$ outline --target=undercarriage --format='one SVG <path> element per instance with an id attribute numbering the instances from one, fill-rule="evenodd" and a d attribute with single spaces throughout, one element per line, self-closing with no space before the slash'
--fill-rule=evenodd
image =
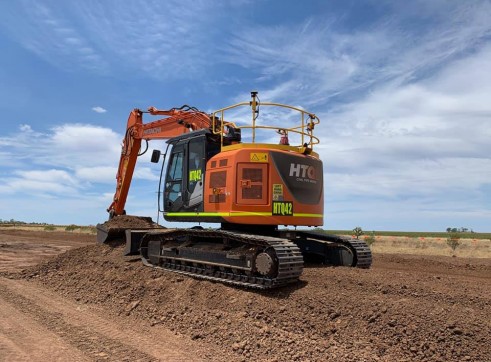
<path id="1" fill-rule="evenodd" d="M 162 269 L 189 276 L 245 287 L 260 289 L 269 289 L 284 286 L 298 281 L 304 267 L 304 262 L 308 265 L 312 263 L 327 265 L 369 268 L 372 261 L 371 251 L 364 241 L 352 238 L 326 234 L 322 232 L 298 230 L 276 230 L 276 228 L 263 229 L 249 226 L 249 230 L 262 231 L 267 235 L 248 234 L 242 230 L 204 229 L 200 227 L 185 229 L 125 229 L 126 246 L 125 255 L 140 255 L 144 264 L 151 267 Z M 98 225 L 99 241 L 106 242 L 104 235 L 116 236 L 114 231 L 105 229 Z"/>

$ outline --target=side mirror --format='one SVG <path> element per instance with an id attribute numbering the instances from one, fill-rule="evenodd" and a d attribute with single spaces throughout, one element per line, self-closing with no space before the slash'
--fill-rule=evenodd
<path id="1" fill-rule="evenodd" d="M 158 163 L 161 155 L 161 151 L 157 150 L 153 150 L 151 158 L 151 162 L 154 163 Z"/>

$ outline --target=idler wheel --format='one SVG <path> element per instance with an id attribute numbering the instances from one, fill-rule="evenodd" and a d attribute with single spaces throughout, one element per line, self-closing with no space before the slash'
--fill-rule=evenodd
<path id="1" fill-rule="evenodd" d="M 258 273 L 264 276 L 272 277 L 275 275 L 276 271 L 276 263 L 274 257 L 267 252 L 260 252 L 256 257 L 255 263 L 255 267 Z"/>

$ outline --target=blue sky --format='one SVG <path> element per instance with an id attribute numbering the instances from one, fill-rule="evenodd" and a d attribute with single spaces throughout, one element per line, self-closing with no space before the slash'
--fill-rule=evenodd
<path id="1" fill-rule="evenodd" d="M 320 116 L 321 124 L 315 131 L 322 141 L 318 149 L 325 166 L 325 227 L 330 229 L 401 230 L 443 231 L 448 227 L 467 227 L 479 231 L 491 231 L 491 3 L 487 1 L 246 1 L 19 1 L 0 3 L 0 110 L 3 115 L 0 136 L 0 218 L 67 224 L 94 224 L 105 220 L 115 186 L 115 173 L 127 116 L 131 109 L 153 106 L 163 109 L 189 104 L 208 112 L 249 98 L 249 91 L 258 89 L 261 100 L 298 105 Z M 126 207 L 128 213 L 155 217 L 159 168 L 144 158 L 140 162 Z M 152 143 L 150 147 L 162 147 L 161 143 Z"/>

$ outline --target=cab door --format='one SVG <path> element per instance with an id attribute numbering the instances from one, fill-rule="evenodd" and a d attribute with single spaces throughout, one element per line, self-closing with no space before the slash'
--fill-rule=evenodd
<path id="1" fill-rule="evenodd" d="M 202 212 L 204 208 L 204 178 L 206 161 L 205 148 L 205 137 L 194 137 L 194 138 L 182 140 L 173 146 L 167 168 L 164 190 L 164 212 Z"/>
<path id="2" fill-rule="evenodd" d="M 189 140 L 187 147 L 187 173 L 184 196 L 184 206 L 186 210 L 199 212 L 203 211 L 204 185 L 205 163 L 206 165 L 205 150 L 205 137 L 198 137 Z"/>
<path id="3" fill-rule="evenodd" d="M 184 143 L 173 146 L 167 169 L 164 190 L 164 212 L 173 212 L 181 210 L 183 207 L 183 185 L 184 181 L 185 151 Z"/>

